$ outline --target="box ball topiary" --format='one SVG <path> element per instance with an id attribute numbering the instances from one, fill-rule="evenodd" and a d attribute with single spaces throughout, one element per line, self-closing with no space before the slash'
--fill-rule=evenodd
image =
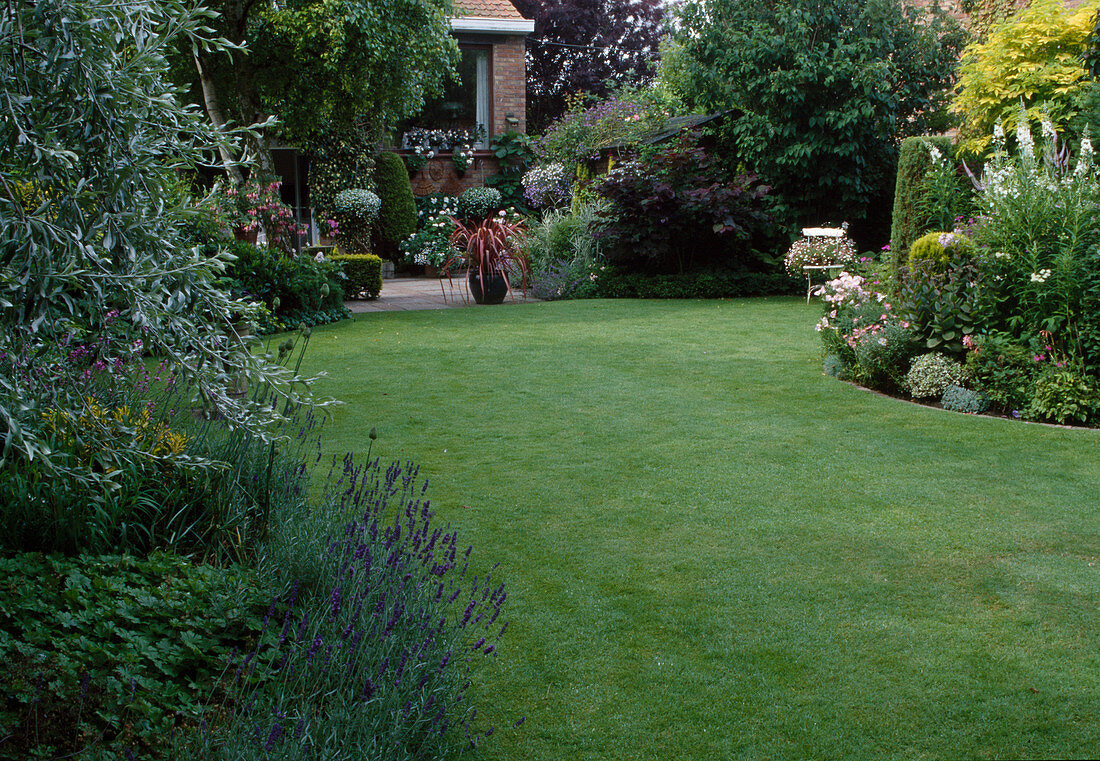
<path id="1" fill-rule="evenodd" d="M 384 258 L 394 261 L 402 257 L 399 247 L 400 242 L 416 231 L 417 210 L 407 169 L 402 159 L 396 153 L 384 151 L 378 154 L 375 161 L 375 182 L 380 204 L 380 211 L 374 228 L 375 252 Z"/>
<path id="2" fill-rule="evenodd" d="M 951 385 L 944 391 L 941 401 L 943 408 L 947 410 L 971 414 L 979 414 L 985 412 L 989 406 L 989 399 L 979 392 L 956 385 Z"/>
<path id="3" fill-rule="evenodd" d="M 960 385 L 965 376 L 965 371 L 960 363 L 936 352 L 919 356 L 913 361 L 905 379 L 905 386 L 913 398 L 941 397 L 950 385 Z"/>
<path id="4" fill-rule="evenodd" d="M 975 249 L 973 242 L 966 236 L 951 232 L 936 231 L 928 233 L 914 241 L 911 246 L 908 258 L 909 267 L 932 266 L 937 269 L 945 269 L 951 260 L 961 258 L 970 258 L 974 255 Z"/>
<path id="5" fill-rule="evenodd" d="M 469 222 L 480 222 L 502 208 L 502 194 L 494 188 L 482 187 L 475 187 L 465 191 L 459 196 L 457 210 L 459 219 Z"/>
<path id="6" fill-rule="evenodd" d="M 333 211 L 342 218 L 362 224 L 370 225 L 376 221 L 381 207 L 381 199 L 374 193 L 369 190 L 360 188 L 354 188 L 341 191 L 335 197 L 333 201 Z M 338 218 L 338 223 L 343 223 Z"/>
<path id="7" fill-rule="evenodd" d="M 345 299 L 357 299 L 365 292 L 368 299 L 374 299 L 378 297 L 383 286 L 382 269 L 382 259 L 375 255 L 338 254 L 331 256 L 329 260 L 338 263 L 342 266 L 346 279 L 343 283 Z"/>

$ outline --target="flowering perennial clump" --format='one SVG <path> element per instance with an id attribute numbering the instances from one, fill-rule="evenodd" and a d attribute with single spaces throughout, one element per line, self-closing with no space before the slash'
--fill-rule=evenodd
<path id="1" fill-rule="evenodd" d="M 914 360 L 910 369 L 906 376 L 906 386 L 913 398 L 941 397 L 950 386 L 962 385 L 965 378 L 965 371 L 961 364 L 937 352 L 920 355 Z"/>
<path id="2" fill-rule="evenodd" d="M 827 355 L 834 357 L 831 363 L 835 375 L 878 386 L 894 386 L 900 383 L 899 369 L 904 373 L 913 342 L 910 323 L 899 316 L 886 296 L 860 275 L 844 272 L 817 290 L 824 302 L 825 314 L 815 327 L 822 335 Z"/>
<path id="3" fill-rule="evenodd" d="M 572 194 L 573 177 L 571 172 L 559 161 L 535 167 L 529 171 L 523 176 L 524 197 L 532 207 L 543 207 L 556 208 L 569 202 Z"/>
<path id="4" fill-rule="evenodd" d="M 842 265 L 851 266 L 857 262 L 858 256 L 854 243 L 846 234 L 838 237 L 808 236 L 798 239 L 792 244 L 785 257 L 784 261 L 787 271 L 793 274 L 802 274 L 802 267 L 809 266 Z"/>
<path id="5" fill-rule="evenodd" d="M 215 186 L 214 203 L 215 218 L 225 228 L 249 232 L 263 230 L 270 246 L 290 250 L 293 246 L 295 238 L 301 230 L 292 209 L 281 201 L 280 193 L 281 181 L 250 179 L 239 187 L 220 183 Z"/>
<path id="6" fill-rule="evenodd" d="M 477 711 L 469 701 L 470 672 L 477 663 L 494 657 L 509 623 L 501 618 L 508 592 L 492 573 L 477 577 L 470 569 L 471 548 L 461 548 L 456 530 L 438 524 L 426 496 L 427 486 L 412 463 L 357 463 L 350 454 L 341 459 L 333 455 L 322 515 L 342 516 L 326 536 L 303 523 L 278 572 L 288 591 L 273 598 L 254 648 L 236 656 L 228 669 L 225 686 L 232 697 L 232 711 L 211 711 L 193 744 L 191 758 L 322 758 L 353 757 L 367 761 L 402 761 L 443 757 L 455 745 L 474 745 L 494 733 L 493 727 L 476 731 Z"/>

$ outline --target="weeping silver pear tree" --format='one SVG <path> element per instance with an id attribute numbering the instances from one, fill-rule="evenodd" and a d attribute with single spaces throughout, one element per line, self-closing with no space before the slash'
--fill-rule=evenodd
<path id="1" fill-rule="evenodd" d="M 267 389 L 289 403 L 310 402 L 309 381 L 239 339 L 231 326 L 244 307 L 215 283 L 228 261 L 224 255 L 209 257 L 190 245 L 181 230 L 197 214 L 195 201 L 180 179 L 180 172 L 237 152 L 232 144 L 241 136 L 213 126 L 198 107 L 181 105 L 178 89 L 167 78 L 166 54 L 181 44 L 205 51 L 220 51 L 232 46 L 210 29 L 211 12 L 187 0 L 11 0 L 0 8 L 0 279 L 0 468 L 35 460 L 47 471 L 69 467 L 51 447 L 47 421 L 58 414 L 95 426 L 87 372 L 66 371 L 76 347 L 90 347 L 103 367 L 141 354 L 157 356 L 195 395 L 194 403 L 217 410 L 229 423 L 264 434 L 286 406 L 240 398 L 233 392 L 243 384 Z M 114 457 L 154 457 L 118 441 Z M 111 467 L 100 465 L 85 476 L 110 482 Z"/>

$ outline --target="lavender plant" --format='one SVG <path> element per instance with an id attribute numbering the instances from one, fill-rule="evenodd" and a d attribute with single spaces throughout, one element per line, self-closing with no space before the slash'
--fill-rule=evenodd
<path id="1" fill-rule="evenodd" d="M 508 623 L 499 620 L 507 593 L 491 574 L 475 578 L 469 571 L 470 548 L 459 550 L 457 531 L 433 525 L 433 513 L 424 497 L 427 487 L 412 464 L 394 464 L 383 471 L 377 460 L 358 466 L 351 455 L 336 461 L 322 509 L 284 514 L 260 571 L 289 591 L 274 598 L 257 646 L 236 661 L 227 673 L 234 699 L 221 720 L 216 710 L 179 757 L 198 759 L 317 759 L 342 758 L 399 760 L 453 758 L 495 732 L 475 729 L 476 710 L 466 701 L 471 667 L 493 656 Z"/>

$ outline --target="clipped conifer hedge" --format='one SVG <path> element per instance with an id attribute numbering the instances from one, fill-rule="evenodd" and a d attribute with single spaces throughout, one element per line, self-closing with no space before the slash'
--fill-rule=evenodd
<path id="1" fill-rule="evenodd" d="M 953 150 L 951 137 L 914 137 L 903 139 L 900 149 L 891 230 L 891 251 L 895 265 L 905 261 L 912 242 L 928 231 L 928 217 L 924 207 L 925 190 L 924 181 L 931 166 L 929 143 L 936 148 L 945 156 L 952 156 Z"/>
<path id="2" fill-rule="evenodd" d="M 396 153 L 384 151 L 378 154 L 375 160 L 375 175 L 376 193 L 382 202 L 375 227 L 375 252 L 384 258 L 395 261 L 402 257 L 398 244 L 416 231 L 417 211 L 408 172 L 404 162 Z"/>

